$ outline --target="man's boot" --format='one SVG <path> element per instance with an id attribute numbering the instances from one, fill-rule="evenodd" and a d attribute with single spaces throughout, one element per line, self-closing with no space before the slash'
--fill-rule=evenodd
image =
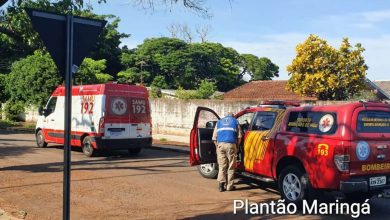
<path id="1" fill-rule="evenodd" d="M 226 190 L 225 187 L 225 183 L 224 182 L 220 182 L 219 185 L 219 191 L 222 192 Z"/>

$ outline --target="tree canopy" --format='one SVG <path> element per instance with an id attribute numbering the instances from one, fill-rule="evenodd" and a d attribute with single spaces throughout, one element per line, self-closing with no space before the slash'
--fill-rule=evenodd
<path id="1" fill-rule="evenodd" d="M 359 92 L 365 88 L 364 82 L 366 74 L 368 68 L 362 55 L 364 48 L 358 43 L 354 48 L 349 43 L 348 38 L 344 38 L 339 49 L 333 48 L 324 40 L 314 35 L 310 35 L 304 42 L 296 47 L 296 56 L 292 62 L 286 69 L 291 77 L 288 82 L 288 89 L 303 95 L 313 96 L 317 97 L 321 100 L 343 100 L 348 98 Z"/>
<path id="2" fill-rule="evenodd" d="M 33 52 L 35 53 L 12 64 L 11 73 L 7 76 L 6 90 L 10 97 L 10 100 L 19 101 L 29 104 L 40 105 L 46 103 L 53 90 L 62 83 L 62 78 L 58 74 L 54 62 L 48 53 L 40 50 Z"/>
<path id="3" fill-rule="evenodd" d="M 253 64 L 248 61 L 235 50 L 218 43 L 205 42 L 199 43 L 188 43 L 180 39 L 174 38 L 161 37 L 157 38 L 146 39 L 143 43 L 133 50 L 128 50 L 123 52 L 121 58 L 122 65 L 126 68 L 117 76 L 130 81 L 139 80 L 142 74 L 145 85 L 150 85 L 156 76 L 164 76 L 168 88 L 196 89 L 203 79 L 215 82 L 218 90 L 223 91 L 227 91 L 242 84 L 242 72 L 250 72 L 253 79 L 270 79 L 278 75 L 278 67 L 267 58 L 259 58 L 255 55 L 245 54 L 255 60 Z"/>
<path id="4" fill-rule="evenodd" d="M 279 67 L 275 64 L 269 59 L 265 57 L 259 58 L 257 56 L 250 54 L 242 54 L 242 70 L 243 68 L 242 74 L 246 73 L 250 75 L 253 81 L 254 80 L 270 80 L 274 77 L 279 77 Z"/>
<path id="5" fill-rule="evenodd" d="M 0 14 L 0 72 L 6 73 L 10 71 L 11 64 L 17 60 L 31 54 L 38 49 L 44 49 L 44 46 L 38 35 L 32 27 L 30 20 L 24 10 L 26 8 L 33 8 L 60 13 L 70 13 L 81 16 L 98 19 L 104 19 L 109 21 L 103 30 L 91 52 L 90 57 L 97 60 L 103 59 L 107 60 L 107 72 L 114 77 L 121 68 L 120 58 L 121 50 L 119 46 L 122 39 L 131 36 L 127 34 L 121 33 L 117 30 L 120 19 L 112 15 L 98 15 L 92 12 L 92 7 L 80 1 L 62 0 L 64 1 L 44 0 L 24 0 L 22 1 L 14 1 L 8 6 L 6 11 Z"/>

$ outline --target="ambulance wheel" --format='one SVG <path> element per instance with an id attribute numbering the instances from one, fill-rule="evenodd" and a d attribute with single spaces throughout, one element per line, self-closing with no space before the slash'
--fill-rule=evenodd
<path id="1" fill-rule="evenodd" d="M 96 155 L 96 150 L 93 148 L 92 141 L 91 137 L 87 136 L 83 139 L 83 141 L 82 150 L 85 156 L 90 157 L 92 157 Z"/>
<path id="2" fill-rule="evenodd" d="M 296 166 L 286 166 L 281 172 L 278 179 L 278 183 L 279 189 L 282 199 L 284 199 L 286 203 L 293 203 L 300 207 L 302 206 L 302 202 L 309 199 L 309 192 L 312 192 L 311 187 L 309 179 L 305 171 L 301 169 Z"/>
<path id="3" fill-rule="evenodd" d="M 217 163 L 211 163 L 207 164 L 202 164 L 197 166 L 197 168 L 199 172 L 201 175 L 202 176 L 209 179 L 216 179 L 218 175 L 218 167 Z"/>
<path id="4" fill-rule="evenodd" d="M 42 148 L 47 147 L 47 144 L 49 143 L 45 142 L 45 140 L 42 130 L 39 130 L 36 135 L 36 140 L 37 146 L 38 148 Z"/>
<path id="5" fill-rule="evenodd" d="M 142 148 L 129 148 L 128 151 L 129 155 L 134 156 L 138 155 L 140 152 Z"/>

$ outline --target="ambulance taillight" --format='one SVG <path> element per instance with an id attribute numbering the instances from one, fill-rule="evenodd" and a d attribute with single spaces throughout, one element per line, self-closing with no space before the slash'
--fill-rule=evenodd
<path id="1" fill-rule="evenodd" d="M 98 133 L 102 135 L 103 137 L 104 133 L 104 125 L 105 127 L 104 122 L 104 117 L 101 117 L 99 121 L 99 128 Z"/>

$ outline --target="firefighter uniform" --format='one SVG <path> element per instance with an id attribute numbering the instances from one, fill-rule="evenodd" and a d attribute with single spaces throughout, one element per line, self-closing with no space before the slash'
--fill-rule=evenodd
<path id="1" fill-rule="evenodd" d="M 240 126 L 238 121 L 230 114 L 224 118 L 220 119 L 215 127 L 212 139 L 216 142 L 217 152 L 217 159 L 219 168 L 218 179 L 220 192 L 225 190 L 225 183 L 227 183 L 226 188 L 229 191 L 234 189 L 234 173 L 236 165 L 237 152 L 238 148 L 237 144 L 241 140 L 242 134 Z"/>

